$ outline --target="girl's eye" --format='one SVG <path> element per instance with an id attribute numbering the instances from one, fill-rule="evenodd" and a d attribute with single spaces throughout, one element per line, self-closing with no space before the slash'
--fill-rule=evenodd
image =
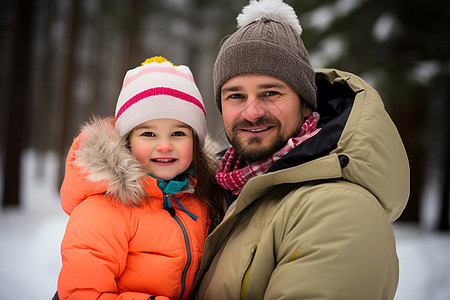
<path id="1" fill-rule="evenodd" d="M 147 137 L 155 137 L 156 135 L 152 132 L 144 132 L 140 135 Z"/>
<path id="2" fill-rule="evenodd" d="M 181 131 L 176 131 L 172 133 L 172 136 L 185 136 L 185 133 Z"/>

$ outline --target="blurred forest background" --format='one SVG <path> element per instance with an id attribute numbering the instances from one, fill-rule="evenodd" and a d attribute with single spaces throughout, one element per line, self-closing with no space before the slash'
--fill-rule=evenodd
<path id="1" fill-rule="evenodd" d="M 237 15 L 248 0 L 0 0 L 0 187 L 2 207 L 20 207 L 21 159 L 25 151 L 34 151 L 43 159 L 48 152 L 56 154 L 60 163 L 60 174 L 54 188 L 59 189 L 66 154 L 72 140 L 78 133 L 80 123 L 86 121 L 93 115 L 112 116 L 125 71 L 137 66 L 148 57 L 159 55 L 165 56 L 175 64 L 185 64 L 190 66 L 207 106 L 209 131 L 221 142 L 226 143 L 220 116 L 212 100 L 212 67 L 222 38 L 235 31 Z M 450 2 L 445 0 L 293 0 L 286 2 L 294 7 L 304 30 L 302 37 L 310 53 L 313 67 L 333 67 L 358 74 L 378 90 L 403 139 L 409 156 L 411 169 L 411 196 L 407 207 L 399 221 L 413 222 L 432 230 L 449 231 L 450 133 Z M 42 166 L 33 176 L 40 177 L 45 170 Z"/>

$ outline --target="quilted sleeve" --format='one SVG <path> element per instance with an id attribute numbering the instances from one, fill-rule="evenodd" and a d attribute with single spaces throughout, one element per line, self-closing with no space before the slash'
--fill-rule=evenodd
<path id="1" fill-rule="evenodd" d="M 148 299 L 150 295 L 139 293 L 126 293 L 120 294 L 117 286 L 116 281 L 125 268 L 128 250 L 128 242 L 131 237 L 124 215 L 103 196 L 99 195 L 88 198 L 75 208 L 70 217 L 61 246 L 62 266 L 58 282 L 58 292 L 60 299 Z"/>

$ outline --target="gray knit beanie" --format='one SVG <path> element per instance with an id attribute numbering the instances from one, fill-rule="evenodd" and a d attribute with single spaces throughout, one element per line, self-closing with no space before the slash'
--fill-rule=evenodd
<path id="1" fill-rule="evenodd" d="M 291 86 L 300 96 L 302 100 L 312 109 L 316 109 L 316 97 L 315 74 L 310 64 L 307 51 L 301 38 L 302 29 L 293 8 L 280 0 L 251 0 L 249 5 L 245 6 L 237 18 L 239 29 L 224 42 L 220 49 L 215 63 L 213 72 L 214 92 L 217 106 L 221 112 L 221 89 L 224 83 L 233 77 L 244 74 L 266 74 L 282 80 Z"/>

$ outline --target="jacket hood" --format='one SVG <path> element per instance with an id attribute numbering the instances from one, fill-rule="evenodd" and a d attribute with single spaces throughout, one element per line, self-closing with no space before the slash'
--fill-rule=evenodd
<path id="1" fill-rule="evenodd" d="M 112 119 L 94 119 L 82 127 L 82 132 L 74 141 L 68 153 L 65 169 L 65 177 L 61 189 L 61 200 L 63 208 L 68 214 L 88 196 L 103 193 L 116 200 L 130 206 L 140 205 L 143 199 L 148 197 L 146 185 L 148 182 L 146 174 L 138 161 L 127 148 L 125 138 L 120 136 L 119 132 L 114 128 Z"/>
<path id="2" fill-rule="evenodd" d="M 342 178 L 365 188 L 375 195 L 387 214 L 391 222 L 397 219 L 406 205 L 409 196 L 410 184 L 409 165 L 405 149 L 395 126 L 385 109 L 384 105 L 378 93 L 359 77 L 349 73 L 331 69 L 316 69 L 316 84 L 318 88 L 318 111 L 321 117 L 318 125 L 321 129 L 319 133 L 304 142 L 275 163 L 267 173 L 252 179 L 244 187 L 241 196 L 251 199 L 262 195 L 275 184 L 304 182 L 314 180 L 333 179 Z"/>

